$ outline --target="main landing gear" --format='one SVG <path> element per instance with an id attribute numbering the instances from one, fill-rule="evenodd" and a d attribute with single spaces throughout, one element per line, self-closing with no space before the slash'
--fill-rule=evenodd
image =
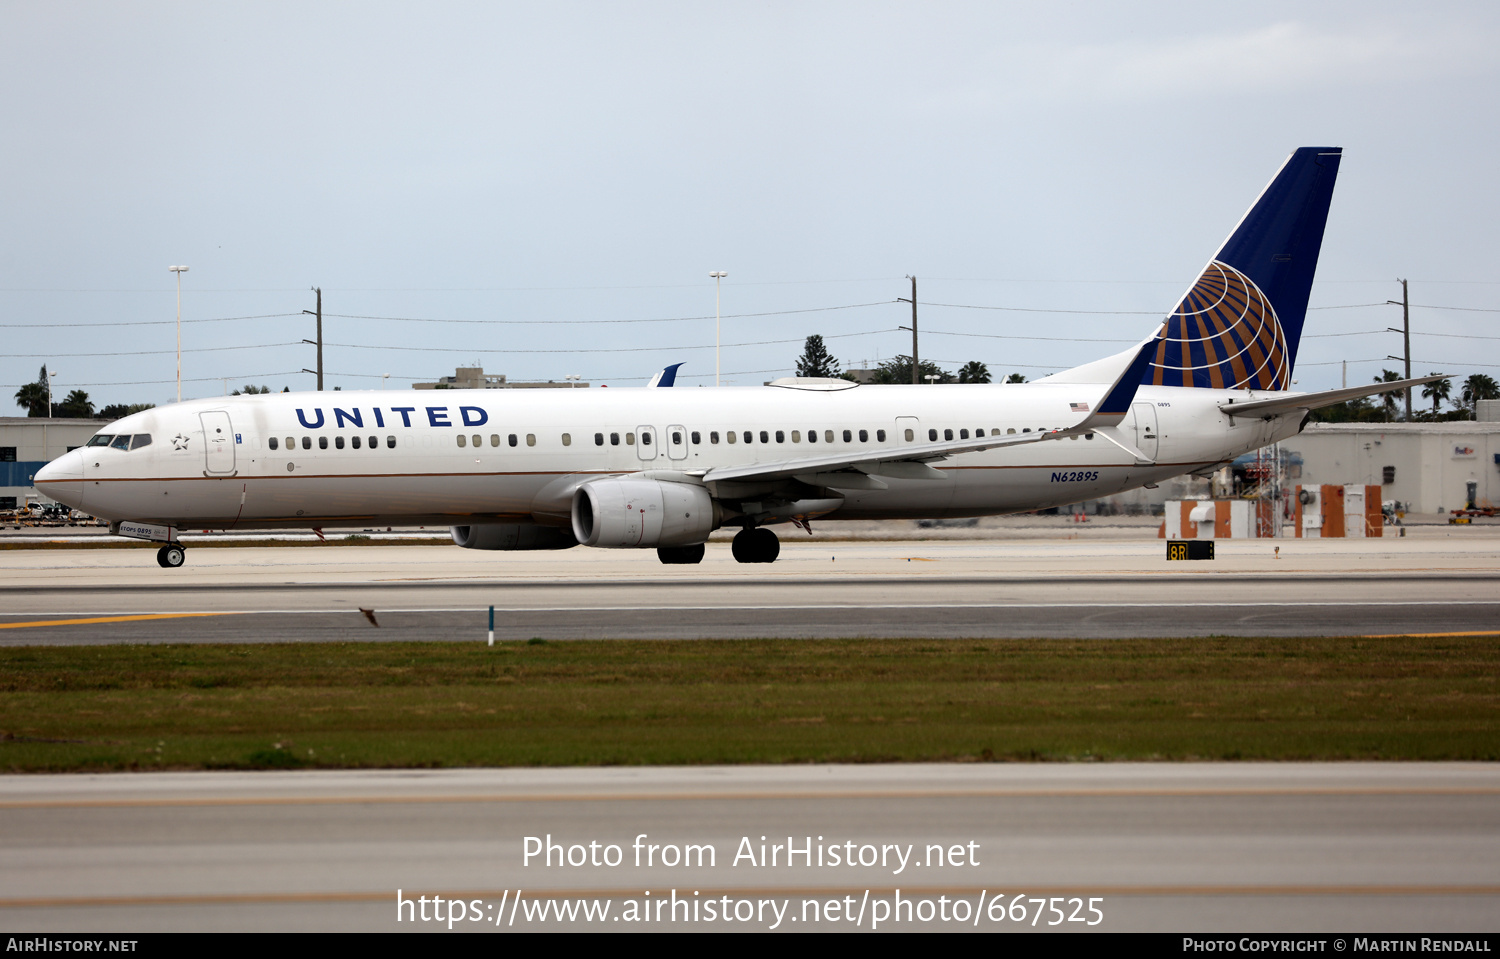
<path id="1" fill-rule="evenodd" d="M 778 538 L 770 529 L 762 527 L 742 529 L 732 540 L 732 554 L 738 563 L 773 563 L 778 556 L 780 547 Z"/>
<path id="2" fill-rule="evenodd" d="M 185 562 L 185 550 L 179 543 L 167 543 L 159 549 L 157 555 L 157 561 L 160 566 L 166 568 L 180 568 Z"/>
<path id="3" fill-rule="evenodd" d="M 701 563 L 705 554 L 705 544 L 697 544 L 692 546 L 678 547 L 660 547 L 657 551 L 661 563 L 670 565 L 679 564 L 687 565 Z"/>

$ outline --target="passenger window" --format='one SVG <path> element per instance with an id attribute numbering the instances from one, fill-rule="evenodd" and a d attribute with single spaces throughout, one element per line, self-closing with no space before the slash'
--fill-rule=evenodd
<path id="1" fill-rule="evenodd" d="M 122 434 L 115 437 L 110 446 L 117 449 L 126 450 L 130 449 L 131 438 L 131 434 Z"/>
<path id="2" fill-rule="evenodd" d="M 499 434 L 491 434 L 489 439 L 491 447 L 499 447 L 501 443 Z"/>
<path id="3" fill-rule="evenodd" d="M 645 433 L 640 436 L 641 445 L 646 446 L 651 445 L 652 439 L 652 433 Z"/>
<path id="4" fill-rule="evenodd" d="M 753 442 L 753 433 L 749 431 L 745 431 L 743 434 L 743 439 L 744 443 L 749 444 Z"/>
<path id="5" fill-rule="evenodd" d="M 947 441 L 952 441 L 954 438 L 953 429 L 944 429 L 944 439 Z"/>
<path id="6" fill-rule="evenodd" d="M 960 429 L 959 435 L 960 439 L 969 439 L 969 429 Z"/>
<path id="7" fill-rule="evenodd" d="M 834 442 L 834 434 L 832 430 L 824 430 L 824 437 L 825 442 L 830 443 Z"/>
<path id="8" fill-rule="evenodd" d="M 928 435 L 929 437 L 929 441 L 936 441 L 938 438 L 938 434 L 936 429 L 929 429 Z"/>
<path id="9" fill-rule="evenodd" d="M 738 434 L 734 431 L 726 431 L 726 440 L 731 445 L 735 444 L 737 441 Z"/>
<path id="10" fill-rule="evenodd" d="M 852 431 L 846 429 L 843 432 L 843 442 L 849 443 L 853 441 Z"/>
<path id="11" fill-rule="evenodd" d="M 672 445 L 682 445 L 682 433 L 679 431 L 673 431 L 671 434 L 671 441 Z"/>
<path id="12" fill-rule="evenodd" d="M 340 436 L 335 437 L 335 447 L 339 449 L 345 448 L 345 441 L 343 435 L 338 435 Z"/>
<path id="13" fill-rule="evenodd" d="M 390 449 L 395 449 L 397 445 L 396 437 L 392 435 L 387 435 L 387 447 Z"/>
<path id="14" fill-rule="evenodd" d="M 355 435 L 350 438 L 350 442 L 353 449 L 360 449 L 362 446 L 361 436 Z"/>
<path id="15" fill-rule="evenodd" d="M 807 441 L 810 443 L 816 443 L 818 440 L 818 435 L 816 430 L 809 430 L 807 434 Z"/>
<path id="16" fill-rule="evenodd" d="M 596 446 L 604 446 L 604 434 L 595 432 L 594 439 Z"/>
<path id="17" fill-rule="evenodd" d="M 709 435 L 711 444 L 716 445 L 720 442 L 720 434 L 716 431 L 711 431 Z"/>
<path id="18" fill-rule="evenodd" d="M 509 434 L 507 439 L 509 447 L 516 447 L 518 444 L 518 438 L 516 434 Z"/>
<path id="19" fill-rule="evenodd" d="M 800 443 L 801 439 L 801 433 L 797 430 L 793 430 L 790 435 L 792 443 Z"/>
<path id="20" fill-rule="evenodd" d="M 868 442 L 868 431 L 863 429 L 859 431 L 859 439 L 861 443 Z"/>
<path id="21" fill-rule="evenodd" d="M 635 445 L 635 434 L 632 432 L 625 432 L 625 443 L 627 446 L 631 446 Z"/>
<path id="22" fill-rule="evenodd" d="M 907 428 L 904 433 L 905 441 L 910 442 L 914 441 L 914 432 L 911 428 Z"/>
<path id="23" fill-rule="evenodd" d="M 1016 428 L 1007 428 L 1007 435 L 1014 434 L 1016 433 Z"/>
<path id="24" fill-rule="evenodd" d="M 561 437 L 562 445 L 566 447 L 571 445 L 571 435 L 568 433 L 563 433 Z"/>
<path id="25" fill-rule="evenodd" d="M 457 445 L 461 448 L 466 446 L 466 437 L 460 433 L 456 438 L 457 442 Z"/>
<path id="26" fill-rule="evenodd" d="M 777 444 L 785 443 L 785 435 L 784 431 L 777 430 L 775 434 Z"/>
<path id="27" fill-rule="evenodd" d="M 763 444 L 769 443 L 769 435 L 767 431 L 760 431 L 759 436 L 759 441 Z"/>
<path id="28" fill-rule="evenodd" d="M 325 450 L 328 448 L 328 440 L 326 435 L 318 437 L 318 447 Z"/>
<path id="29" fill-rule="evenodd" d="M 471 442 L 474 448 L 481 448 L 483 444 L 481 435 L 476 434 L 471 437 Z"/>
<path id="30" fill-rule="evenodd" d="M 305 450 L 311 450 L 311 439 L 305 435 L 302 439 L 302 448 Z"/>
<path id="31" fill-rule="evenodd" d="M 277 438 L 273 436 L 268 439 L 268 446 L 270 450 L 277 450 L 279 445 Z"/>
<path id="32" fill-rule="evenodd" d="M 1028 428 L 1023 428 L 1022 432 L 1025 433 L 1030 433 L 1032 429 Z"/>
<path id="33" fill-rule="evenodd" d="M 695 445 L 701 444 L 701 434 L 697 431 L 693 431 L 691 434 L 691 442 Z"/>
<path id="34" fill-rule="evenodd" d="M 378 449 L 379 444 L 377 436 L 369 436 L 369 448 L 373 450 Z"/>
<path id="35" fill-rule="evenodd" d="M 615 446 L 620 445 L 620 434 L 616 432 L 612 432 L 610 435 L 610 445 Z"/>
<path id="36" fill-rule="evenodd" d="M 882 429 L 876 432 L 877 441 L 883 443 L 886 441 L 886 432 Z"/>
<path id="37" fill-rule="evenodd" d="M 536 444 L 536 438 L 534 434 L 527 434 L 526 438 L 526 442 L 529 447 L 534 447 Z"/>

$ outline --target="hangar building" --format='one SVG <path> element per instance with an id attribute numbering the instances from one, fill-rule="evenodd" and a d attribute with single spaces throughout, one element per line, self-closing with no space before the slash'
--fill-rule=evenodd
<path id="1" fill-rule="evenodd" d="M 29 502 L 52 502 L 40 494 L 32 487 L 32 477 L 43 465 L 68 451 L 84 445 L 105 423 L 97 419 L 30 417 L 0 417 L 0 510 L 24 506 Z"/>
<path id="2" fill-rule="evenodd" d="M 1500 505 L 1500 422 L 1459 421 L 1422 423 L 1313 423 L 1301 434 L 1281 443 L 1284 454 L 1300 453 L 1302 461 L 1300 477 L 1286 477 L 1289 484 L 1373 484 L 1382 486 L 1382 499 L 1404 502 L 1410 511 L 1430 513 L 1460 509 L 1466 504 L 1468 482 L 1476 483 L 1476 501 L 1481 505 Z"/>

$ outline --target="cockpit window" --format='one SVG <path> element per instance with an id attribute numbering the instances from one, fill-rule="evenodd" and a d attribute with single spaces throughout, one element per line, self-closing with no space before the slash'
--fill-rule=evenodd
<path id="1" fill-rule="evenodd" d="M 127 434 L 120 434 L 109 444 L 113 448 L 124 450 L 130 449 L 131 435 Z"/>
<path id="2" fill-rule="evenodd" d="M 116 437 L 112 434 L 97 434 L 89 439 L 86 445 L 89 447 L 104 446 L 109 446 Z"/>
<path id="3" fill-rule="evenodd" d="M 135 450 L 151 444 L 153 438 L 148 434 L 134 434 L 130 449 Z"/>

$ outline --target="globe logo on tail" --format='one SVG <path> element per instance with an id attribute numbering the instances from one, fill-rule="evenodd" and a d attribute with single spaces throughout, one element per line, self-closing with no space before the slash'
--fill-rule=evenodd
<path id="1" fill-rule="evenodd" d="M 1254 282 L 1241 272 L 1220 261 L 1212 261 L 1158 333 L 1158 343 L 1147 382 L 1156 385 L 1225 389 L 1285 390 L 1289 382 L 1288 352 L 1284 331 L 1269 300 Z"/>

